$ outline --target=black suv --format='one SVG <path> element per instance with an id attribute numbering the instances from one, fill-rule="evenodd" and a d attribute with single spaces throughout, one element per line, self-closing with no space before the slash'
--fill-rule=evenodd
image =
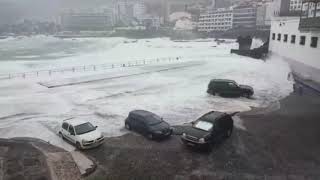
<path id="1" fill-rule="evenodd" d="M 233 121 L 232 116 L 236 113 L 232 114 L 228 114 L 222 112 L 212 111 L 205 114 L 196 120 L 191 123 L 193 125 L 185 127 L 184 131 L 182 134 L 181 139 L 183 143 L 189 146 L 203 148 L 208 148 L 215 143 L 220 142 L 224 139 L 230 137 L 232 133 L 233 129 Z"/>
<path id="2" fill-rule="evenodd" d="M 157 115 L 151 112 L 143 110 L 133 110 L 135 111 L 131 111 L 125 121 L 125 127 L 129 130 L 134 130 L 139 133 L 146 136 L 150 139 L 159 138 L 170 137 L 173 132 L 173 130 L 167 122 L 163 121 L 163 119 Z"/>
<path id="3" fill-rule="evenodd" d="M 214 79 L 209 82 L 207 93 L 214 95 L 218 94 L 218 95 L 222 96 L 237 97 L 243 96 L 248 98 L 252 96 L 254 93 L 253 88 L 249 86 L 245 85 L 238 85 L 235 81 L 231 80 L 223 79 Z"/>

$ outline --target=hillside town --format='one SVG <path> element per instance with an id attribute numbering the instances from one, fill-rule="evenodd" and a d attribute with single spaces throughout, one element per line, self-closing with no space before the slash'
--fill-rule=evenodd
<path id="1" fill-rule="evenodd" d="M 258 36 L 263 38 L 267 38 L 270 31 L 271 21 L 273 17 L 284 16 L 300 16 L 302 5 L 302 0 L 214 0 L 210 1 L 206 0 L 193 1 L 189 0 L 162 0 L 157 2 L 138 0 L 113 0 L 110 4 L 99 7 L 91 8 L 68 8 L 60 9 L 58 13 L 51 15 L 50 20 L 45 21 L 41 21 L 34 18 L 21 18 L 4 25 L 0 26 L 0 35 L 4 38 L 5 36 L 12 35 L 16 36 L 21 35 L 48 34 L 52 34 L 63 37 L 74 36 L 124 36 L 139 37 L 139 33 L 148 36 L 174 36 L 187 38 L 192 33 L 194 38 L 217 37 L 234 37 L 240 34 L 247 34 Z"/>

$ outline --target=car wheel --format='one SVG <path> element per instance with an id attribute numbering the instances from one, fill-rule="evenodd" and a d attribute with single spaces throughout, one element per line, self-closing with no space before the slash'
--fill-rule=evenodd
<path id="1" fill-rule="evenodd" d="M 228 129 L 226 133 L 226 137 L 229 138 L 232 134 L 233 128 L 229 128 L 231 129 Z"/>
<path id="2" fill-rule="evenodd" d="M 247 98 L 250 98 L 250 94 L 248 93 L 244 93 L 244 95 L 243 96 Z"/>
<path id="3" fill-rule="evenodd" d="M 154 134 L 150 133 L 147 135 L 148 139 L 152 140 L 153 139 L 153 135 Z"/>
<path id="4" fill-rule="evenodd" d="M 208 90 L 207 93 L 213 95 L 215 95 L 215 92 L 211 90 Z"/>
<path id="5" fill-rule="evenodd" d="M 59 137 L 60 137 L 64 140 L 65 139 L 62 133 L 62 132 L 59 131 Z"/>
<path id="6" fill-rule="evenodd" d="M 173 133 L 173 129 L 171 129 L 170 132 L 169 136 L 171 136 Z"/>
<path id="7" fill-rule="evenodd" d="M 76 148 L 79 150 L 83 149 L 82 148 L 79 142 L 76 142 Z"/>
<path id="8" fill-rule="evenodd" d="M 214 147 L 214 143 L 209 143 L 207 147 L 207 151 L 210 152 L 212 151 Z"/>
<path id="9" fill-rule="evenodd" d="M 131 128 L 130 124 L 126 123 L 125 124 L 125 128 L 129 130 L 131 130 Z"/>

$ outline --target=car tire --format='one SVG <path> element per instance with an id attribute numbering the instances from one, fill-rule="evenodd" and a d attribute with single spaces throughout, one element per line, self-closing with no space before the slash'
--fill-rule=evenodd
<path id="1" fill-rule="evenodd" d="M 212 151 L 214 147 L 214 143 L 209 143 L 207 147 L 207 151 L 210 152 Z"/>
<path id="2" fill-rule="evenodd" d="M 150 134 L 147 134 L 147 138 L 151 140 L 153 140 L 153 138 L 154 138 L 152 133 L 148 133 Z"/>
<path id="3" fill-rule="evenodd" d="M 248 93 L 244 93 L 243 96 L 247 98 L 250 98 L 252 96 Z"/>
<path id="4" fill-rule="evenodd" d="M 207 93 L 212 95 L 215 96 L 215 92 L 211 90 L 208 90 Z"/>
<path id="5" fill-rule="evenodd" d="M 129 123 L 125 123 L 125 128 L 129 130 L 131 130 L 131 127 Z"/>
<path id="6" fill-rule="evenodd" d="M 226 134 L 226 138 L 227 138 L 231 137 L 233 129 L 234 128 L 231 128 L 227 130 Z"/>
<path id="7" fill-rule="evenodd" d="M 82 148 L 79 142 L 76 142 L 76 147 L 78 150 L 82 150 Z"/>
<path id="8" fill-rule="evenodd" d="M 64 140 L 65 139 L 61 131 L 59 131 L 59 137 L 60 137 Z"/>

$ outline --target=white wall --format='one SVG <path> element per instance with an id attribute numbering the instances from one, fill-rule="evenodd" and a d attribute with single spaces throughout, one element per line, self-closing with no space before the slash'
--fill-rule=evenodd
<path id="1" fill-rule="evenodd" d="M 274 54 L 280 55 L 286 59 L 296 61 L 299 63 L 294 62 L 293 64 L 305 65 L 304 69 L 310 67 L 313 71 L 318 69 L 320 74 L 320 30 L 316 32 L 300 32 L 298 28 L 299 24 L 299 17 L 290 18 L 286 17 L 274 19 L 271 24 L 270 41 L 270 51 Z M 311 42 L 311 37 L 315 37 L 313 36 L 318 37 L 318 44 L 317 48 L 313 48 L 310 46 Z M 305 45 L 300 45 L 300 36 L 306 36 L 306 40 Z M 291 44 L 291 35 L 296 35 L 296 40 L 295 44 Z M 288 34 L 288 41 L 286 42 L 283 41 L 284 37 L 284 34 Z M 306 76 L 315 76 L 311 71 L 304 75 Z M 281 41 L 277 40 L 278 33 L 281 33 Z M 272 40 L 272 35 L 273 33 L 277 34 L 275 40 Z M 313 77 L 317 79 L 316 81 L 320 81 L 320 76 L 318 77 Z"/>

